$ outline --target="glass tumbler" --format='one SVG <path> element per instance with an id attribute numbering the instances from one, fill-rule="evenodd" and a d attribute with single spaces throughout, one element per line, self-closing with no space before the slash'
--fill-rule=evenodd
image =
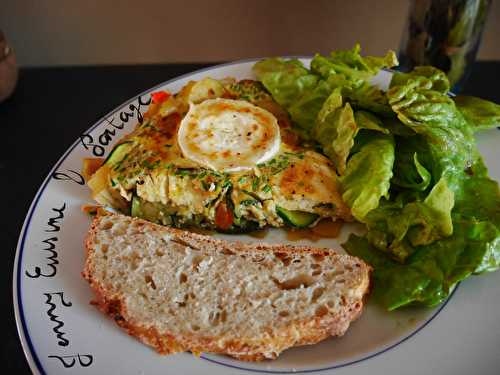
<path id="1" fill-rule="evenodd" d="M 492 0 L 411 0 L 409 14 L 400 49 L 400 69 L 407 71 L 418 65 L 431 65 L 443 70 L 447 74 L 454 92 L 460 91 L 469 74 L 478 50 L 482 33 L 490 6 Z"/>

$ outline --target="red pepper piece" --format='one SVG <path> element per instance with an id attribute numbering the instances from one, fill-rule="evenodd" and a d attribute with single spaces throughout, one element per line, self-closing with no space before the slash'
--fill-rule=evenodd
<path id="1" fill-rule="evenodd" d="M 233 214 L 231 210 L 227 207 L 226 203 L 222 202 L 217 206 L 216 210 L 215 219 L 215 223 L 217 227 L 223 230 L 226 230 L 230 228 L 233 223 Z"/>
<path id="2" fill-rule="evenodd" d="M 158 104 L 160 104 L 168 99 L 171 95 L 171 94 L 165 91 L 159 91 L 151 94 L 151 96 L 153 103 Z"/>

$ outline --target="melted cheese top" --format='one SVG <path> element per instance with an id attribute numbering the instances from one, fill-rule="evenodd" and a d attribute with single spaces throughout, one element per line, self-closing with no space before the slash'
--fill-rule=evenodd
<path id="1" fill-rule="evenodd" d="M 182 121 L 178 133 L 178 144 L 184 156 L 202 166 L 221 172 L 234 172 L 252 169 L 258 164 L 263 163 L 273 158 L 279 152 L 281 141 L 278 123 L 275 117 L 269 112 L 246 101 L 225 99 L 211 99 L 198 104 L 191 104 L 189 111 Z"/>

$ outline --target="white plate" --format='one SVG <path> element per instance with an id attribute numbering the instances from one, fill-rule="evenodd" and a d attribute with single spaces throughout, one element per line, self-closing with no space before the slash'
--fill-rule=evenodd
<path id="1" fill-rule="evenodd" d="M 34 373 L 109 374 L 204 374 L 287 373 L 364 374 L 417 374 L 428 373 L 451 374 L 468 373 L 489 374 L 498 373 L 498 360 L 500 353 L 500 273 L 470 278 L 456 289 L 446 302 L 434 309 L 413 308 L 387 313 L 370 302 L 361 318 L 355 322 L 344 337 L 329 339 L 317 345 L 296 348 L 286 351 L 275 361 L 248 363 L 216 355 L 204 354 L 199 358 L 187 353 L 168 356 L 161 356 L 125 333 L 89 303 L 93 295 L 80 274 L 84 260 L 83 242 L 90 220 L 80 209 L 81 204 L 91 201 L 89 191 L 78 174 L 84 157 L 100 156 L 110 151 L 113 143 L 132 130 L 140 116 L 146 109 L 150 92 L 162 89 L 176 92 L 189 81 L 208 76 L 219 78 L 230 76 L 238 78 L 252 78 L 251 67 L 255 61 L 244 61 L 208 68 L 161 84 L 132 99 L 97 122 L 66 151 L 41 186 L 28 212 L 19 240 L 14 268 L 14 301 L 17 325 L 26 356 Z M 478 143 L 493 178 L 500 179 L 499 151 L 500 132 L 493 130 L 478 135 Z M 355 226 L 345 226 L 339 239 L 323 239 L 313 244 L 337 248 Z M 288 242 L 282 230 L 269 230 L 265 241 Z M 390 74 L 384 72 L 377 78 L 380 86 L 387 86 Z M 225 236 L 247 241 L 260 241 L 252 236 Z"/>

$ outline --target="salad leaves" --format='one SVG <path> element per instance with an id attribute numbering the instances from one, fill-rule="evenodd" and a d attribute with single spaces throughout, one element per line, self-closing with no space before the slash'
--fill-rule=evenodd
<path id="1" fill-rule="evenodd" d="M 321 110 L 324 103 L 331 94 L 332 89 L 328 82 L 320 80 L 315 87 L 305 92 L 298 100 L 294 102 L 287 108 L 293 121 L 304 130 L 308 132 L 312 131 L 318 114 Z"/>
<path id="2" fill-rule="evenodd" d="M 287 109 L 290 105 L 300 99 L 304 94 L 308 92 L 316 86 L 318 82 L 318 77 L 307 70 L 300 61 L 295 59 L 291 60 L 286 60 L 275 58 L 261 61 L 255 64 L 253 69 L 260 80 L 272 95 L 275 101 Z"/>
<path id="3" fill-rule="evenodd" d="M 401 194 L 392 202 L 385 201 L 378 207 L 369 213 L 366 222 L 368 229 L 367 237 L 371 244 L 381 251 L 385 251 L 393 258 L 401 262 L 414 252 L 416 246 L 429 244 L 436 240 L 447 237 L 453 233 L 451 213 L 454 203 L 454 195 L 447 185 L 445 180 L 441 179 L 433 188 L 425 199 L 421 199 L 417 196 Z"/>
<path id="4" fill-rule="evenodd" d="M 444 94 L 447 94 L 450 89 L 450 85 L 446 75 L 443 71 L 431 66 L 418 66 L 412 71 L 407 73 L 395 72 L 391 80 L 390 87 L 406 85 L 410 80 L 416 81 L 420 87 L 434 90 Z"/>
<path id="5" fill-rule="evenodd" d="M 354 117 L 354 113 L 349 103 L 342 105 L 342 100 L 338 91 L 334 91 L 333 96 L 328 99 L 331 103 L 326 103 L 317 117 L 317 123 L 314 129 L 314 136 L 322 146 L 324 152 L 334 163 L 340 174 L 344 174 L 346 167 L 346 162 L 349 155 L 350 151 L 354 144 L 354 138 L 358 131 Z"/>
<path id="6" fill-rule="evenodd" d="M 378 73 L 380 69 L 393 67 L 398 64 L 397 57 L 393 51 L 389 51 L 385 57 L 374 57 L 370 56 L 364 57 L 361 56 L 361 48 L 358 43 L 352 50 L 341 50 L 331 52 L 330 56 L 326 57 L 316 54 L 311 63 L 311 72 L 316 74 L 325 79 L 334 76 L 342 75 L 345 79 L 352 82 L 357 87 Z"/>
<path id="7" fill-rule="evenodd" d="M 443 301 L 456 283 L 475 273 L 498 270 L 498 240 L 499 236 L 498 229 L 491 223 L 457 218 L 454 223 L 454 234 L 444 239 L 422 247 L 403 264 L 392 260 L 386 257 L 369 243 L 368 239 L 352 235 L 343 246 L 348 252 L 365 260 L 374 267 L 374 297 L 380 301 L 389 311 L 407 305 L 416 305 L 433 306 Z"/>
<path id="8" fill-rule="evenodd" d="M 254 68 L 257 77 L 278 102 L 288 111 L 297 131 L 308 140 L 317 142 L 324 154 L 332 160 L 339 176 L 343 199 L 351 209 L 353 217 L 367 226 L 367 234 L 363 237 L 352 235 L 344 245 L 347 251 L 364 259 L 374 267 L 375 296 L 389 310 L 412 304 L 432 306 L 443 301 L 456 283 L 473 274 L 497 270 L 500 266 L 500 196 L 498 184 L 490 178 L 475 144 L 473 133 L 478 130 L 491 128 L 500 125 L 500 106 L 478 98 L 464 96 L 448 97 L 449 82 L 444 72 L 432 67 L 417 67 L 412 72 L 394 74 L 388 91 L 384 92 L 370 83 L 379 70 L 398 64 L 393 52 L 383 57 L 361 57 L 359 45 L 350 50 L 333 52 L 328 56 L 315 55 L 308 70 L 296 60 L 267 59 L 257 63 Z"/>
<path id="9" fill-rule="evenodd" d="M 343 189 L 342 197 L 351 209 L 353 217 L 361 222 L 366 222 L 365 218 L 369 212 L 379 206 L 379 202 L 382 197 L 389 198 L 390 180 L 392 176 L 392 171 L 394 160 L 394 140 L 391 135 L 373 134 L 349 160 L 345 173 L 340 179 Z"/>
<path id="10" fill-rule="evenodd" d="M 390 133 L 389 129 L 385 128 L 382 122 L 375 116 L 369 112 L 363 110 L 359 110 L 354 114 L 356 123 L 359 128 L 374 130 L 381 132 L 385 134 L 389 134 Z"/>
<path id="11" fill-rule="evenodd" d="M 468 123 L 472 130 L 476 131 L 496 127 L 500 127 L 500 105 L 475 97 L 458 95 L 458 96 L 454 97 L 454 101 L 458 109 L 462 114 Z"/>

